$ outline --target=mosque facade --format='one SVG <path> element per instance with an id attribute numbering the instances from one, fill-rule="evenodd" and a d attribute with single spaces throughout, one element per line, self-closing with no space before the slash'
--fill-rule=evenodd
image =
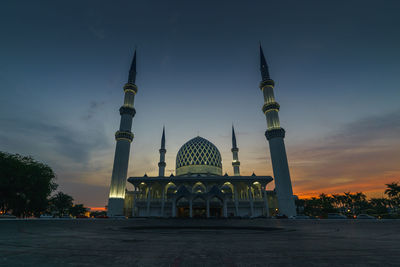
<path id="1" fill-rule="evenodd" d="M 166 138 L 164 128 L 162 133 L 158 176 L 127 177 L 130 148 L 134 135 L 131 131 L 133 117 L 135 116 L 134 101 L 138 89 L 135 83 L 136 77 L 136 52 L 135 52 L 129 73 L 128 81 L 124 87 L 125 96 L 123 105 L 120 109 L 121 120 L 119 130 L 115 133 L 116 145 L 108 205 L 108 216 L 147 217 L 200 217 L 204 218 L 225 217 L 268 217 L 278 213 L 290 217 L 296 215 L 293 193 L 284 142 L 285 132 L 280 126 L 278 114 L 280 106 L 275 100 L 273 91 L 275 82 L 270 78 L 267 63 L 260 45 L 260 68 L 262 80 L 259 85 L 264 97 L 264 104 L 262 108 L 267 120 L 267 129 L 265 135 L 269 143 L 272 164 L 275 181 L 275 190 L 271 191 L 266 190 L 267 184 L 274 180 L 271 176 L 241 175 L 235 131 L 232 126 L 232 157 L 233 177 L 222 173 L 222 160 L 221 155 L 217 147 L 207 139 L 197 136 L 183 144 L 179 150 L 176 157 L 175 175 L 165 176 L 165 158 L 166 150 L 165 146 Z M 133 185 L 133 191 L 125 190 L 127 181 Z"/>

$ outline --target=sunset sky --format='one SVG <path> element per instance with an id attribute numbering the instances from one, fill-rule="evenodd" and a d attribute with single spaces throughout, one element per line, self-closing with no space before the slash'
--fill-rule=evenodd
<path id="1" fill-rule="evenodd" d="M 262 93 L 258 87 L 260 81 L 258 44 L 262 43 L 272 78 L 276 82 L 275 95 L 281 106 L 280 117 L 282 127 L 286 130 L 286 146 L 295 195 L 302 197 L 322 193 L 336 193 L 362 191 L 371 196 L 382 197 L 386 182 L 400 181 L 400 15 L 400 1 L 362 1 L 41 1 L 3 1 L 0 10 L 0 151 L 29 155 L 51 166 L 56 173 L 60 190 L 73 196 L 77 202 L 90 206 L 104 206 L 107 202 L 115 145 L 114 134 L 119 126 L 120 116 L 118 110 L 123 102 L 123 90 L 135 46 L 138 54 L 136 83 L 139 89 L 135 101 L 136 114 L 132 130 L 135 136 L 131 149 L 128 176 L 157 175 L 162 127 L 166 126 L 167 174 L 174 173 L 176 153 L 185 142 L 199 134 L 217 146 L 223 157 L 223 171 L 232 174 L 231 125 L 235 126 L 242 175 L 272 175 L 268 143 L 265 137 L 266 121 L 261 109 L 263 102 Z"/>

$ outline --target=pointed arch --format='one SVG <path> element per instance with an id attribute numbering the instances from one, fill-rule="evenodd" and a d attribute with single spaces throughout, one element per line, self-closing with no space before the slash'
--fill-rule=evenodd
<path id="1" fill-rule="evenodd" d="M 199 181 L 195 183 L 192 188 L 192 192 L 196 194 L 199 193 L 205 193 L 206 191 L 206 186 L 201 182 Z"/>

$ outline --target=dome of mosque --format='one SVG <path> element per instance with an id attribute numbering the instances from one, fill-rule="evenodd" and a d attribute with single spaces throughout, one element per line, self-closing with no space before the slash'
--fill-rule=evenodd
<path id="1" fill-rule="evenodd" d="M 179 150 L 177 154 L 176 161 L 176 176 L 197 174 L 218 175 L 222 176 L 222 160 L 221 155 L 219 151 L 216 146 L 207 140 L 203 138 L 198 136 L 190 140 L 183 145 Z"/>

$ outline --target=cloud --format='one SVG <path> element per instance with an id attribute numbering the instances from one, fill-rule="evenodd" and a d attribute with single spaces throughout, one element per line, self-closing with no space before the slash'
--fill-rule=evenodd
<path id="1" fill-rule="evenodd" d="M 61 191 L 67 190 L 78 202 L 87 201 L 87 196 L 80 194 L 83 191 L 77 189 L 75 194 L 73 188 L 85 188 L 91 193 L 92 187 L 98 187 L 103 189 L 92 189 L 97 192 L 103 192 L 105 187 L 108 187 L 111 173 L 114 146 L 113 145 L 113 138 L 108 135 L 96 121 L 93 123 L 85 123 L 83 127 L 76 122 L 73 128 L 67 126 L 62 122 L 58 122 L 46 121 L 42 119 L 22 118 L 0 118 L 0 150 L 12 153 L 18 153 L 24 155 L 31 155 L 37 160 L 47 164 L 55 171 L 57 178 L 57 182 Z M 97 193 L 90 202 L 91 205 L 104 202 L 104 196 Z M 103 104 L 92 102 L 89 109 L 94 112 Z"/>
<path id="2" fill-rule="evenodd" d="M 287 149 L 295 195 L 304 196 L 322 193 L 338 193 L 346 191 L 362 191 L 366 192 L 377 191 L 383 192 L 386 183 L 400 180 L 400 110 L 390 113 L 367 117 L 342 126 L 329 134 L 316 139 L 308 140 L 301 144 L 289 146 Z M 71 128 L 60 122 L 53 122 L 40 119 L 17 118 L 11 119 L 0 118 L 0 150 L 34 156 L 38 160 L 47 163 L 56 171 L 60 188 L 70 194 L 79 202 L 100 206 L 106 203 L 107 192 L 110 181 L 115 146 L 111 135 L 102 130 L 101 121 L 94 120 L 89 116 L 80 129 L 78 124 Z M 239 156 L 243 164 L 241 169 L 243 174 L 251 174 L 254 170 L 257 175 L 272 175 L 271 165 L 266 146 L 250 147 L 246 146 Z M 145 149 L 136 147 L 135 152 L 135 159 L 130 159 L 129 176 L 142 176 L 145 172 L 149 175 L 157 175 L 157 155 L 147 155 Z M 104 103 L 92 102 L 89 107 L 88 115 L 94 116 Z M 232 171 L 228 160 L 224 165 L 227 171 Z M 93 196 L 81 193 L 94 191 Z M 169 169 L 175 170 L 172 162 Z"/>
<path id="3" fill-rule="evenodd" d="M 89 106 L 87 113 L 87 114 L 82 117 L 83 120 L 89 120 L 93 118 L 100 109 L 101 109 L 105 106 L 105 102 L 104 101 L 100 102 L 92 101 Z"/>
<path id="4" fill-rule="evenodd" d="M 328 135 L 316 140 L 309 140 L 300 145 L 293 146 L 288 149 L 290 153 L 289 158 L 295 190 L 299 194 L 310 194 L 314 192 L 329 192 L 333 191 L 340 192 L 352 190 L 362 190 L 371 191 L 378 188 L 383 188 L 385 183 L 400 179 L 400 109 L 396 111 L 384 114 L 367 117 L 345 125 Z"/>
<path id="5" fill-rule="evenodd" d="M 109 191 L 108 185 L 106 186 L 101 186 L 93 184 L 89 186 L 84 186 L 80 183 L 69 182 L 65 182 L 62 187 L 63 192 L 70 195 L 74 197 L 74 203 L 83 203 L 87 206 L 91 207 L 92 206 L 99 206 L 104 207 L 107 203 L 107 199 Z"/>
<path id="6" fill-rule="evenodd" d="M 4 144 L 5 147 L 18 148 L 15 150 L 26 150 L 20 153 L 46 154 L 57 155 L 56 158 L 61 157 L 73 163 L 86 164 L 88 163 L 90 153 L 93 149 L 100 148 L 108 143 L 105 134 L 100 131 L 87 130 L 86 132 L 81 132 L 57 123 L 53 123 L 44 121 L 36 121 L 21 119 L 0 119 L 3 126 L 0 130 L 0 136 L 7 139 L 7 144 Z"/>

